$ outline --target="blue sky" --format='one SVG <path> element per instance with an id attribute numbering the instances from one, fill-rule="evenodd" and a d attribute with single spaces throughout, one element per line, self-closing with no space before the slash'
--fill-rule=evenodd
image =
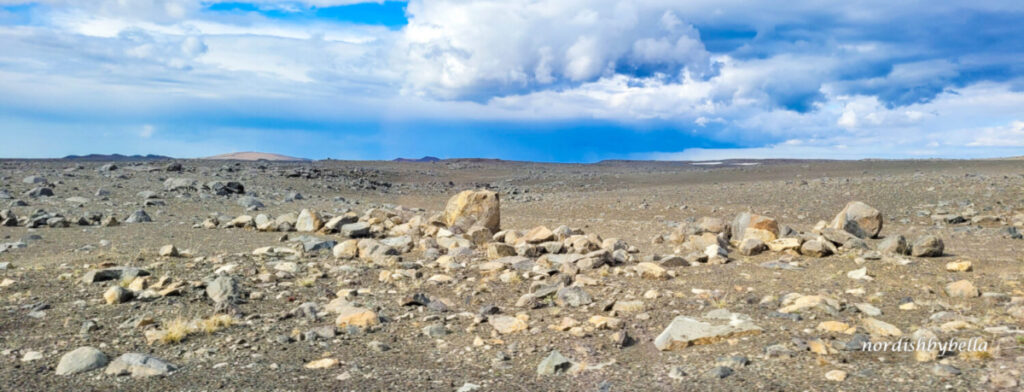
<path id="1" fill-rule="evenodd" d="M 769 0 L 628 1 L 624 0 L 378 1 L 341 0 L 251 1 L 149 0 L 0 0 L 0 157 L 47 157 L 91 153 L 162 154 L 190 158 L 251 149 L 318 159 L 390 159 L 401 156 L 475 157 L 589 163 L 603 159 L 842 158 L 974 158 L 1024 155 L 1024 23 L 1024 3 L 1013 1 L 790 1 L 783 7 Z"/>

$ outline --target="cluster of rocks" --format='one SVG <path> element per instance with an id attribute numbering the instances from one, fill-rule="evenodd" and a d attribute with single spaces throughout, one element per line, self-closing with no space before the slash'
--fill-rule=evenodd
<path id="1" fill-rule="evenodd" d="M 11 209 L 0 210 L 0 226 L 23 226 L 29 228 L 65 228 L 73 225 L 84 226 L 102 226 L 106 227 L 118 225 L 122 222 L 112 215 L 106 215 L 100 212 L 87 212 L 76 219 L 67 217 L 60 213 L 53 213 L 40 209 L 35 210 L 31 215 L 18 217 Z M 152 218 L 145 211 L 140 209 L 133 212 L 123 219 L 124 223 L 135 223 L 152 222 Z"/>
<path id="2" fill-rule="evenodd" d="M 212 181 L 200 185 L 198 181 L 192 178 L 179 177 L 175 178 L 169 178 L 164 181 L 163 186 L 164 191 L 173 192 L 206 191 L 218 196 L 240 195 L 245 194 L 245 187 L 241 183 L 234 181 L 229 181 L 225 182 L 219 181 Z"/>
<path id="3" fill-rule="evenodd" d="M 886 236 L 873 247 L 869 240 L 878 238 L 883 226 L 883 218 L 880 211 L 862 202 L 853 201 L 837 214 L 831 222 L 819 221 L 810 232 L 800 232 L 788 226 L 782 225 L 774 218 L 745 212 L 738 215 L 730 223 L 718 218 L 704 217 L 696 221 L 694 225 L 683 226 L 671 235 L 655 237 L 654 243 L 667 241 L 680 244 L 675 251 L 678 256 L 671 256 L 657 260 L 663 264 L 688 265 L 699 263 L 722 264 L 730 261 L 729 252 L 730 248 L 745 256 L 753 256 L 768 251 L 813 257 L 825 257 L 845 251 L 865 252 L 874 250 L 892 255 L 911 255 L 917 257 L 937 257 L 943 255 L 944 245 L 942 239 L 933 235 L 923 235 L 909 243 L 904 236 L 898 234 Z"/>
<path id="4" fill-rule="evenodd" d="M 104 374 L 112 376 L 130 376 L 138 378 L 167 375 L 177 370 L 176 366 L 156 357 L 141 353 L 125 353 L 110 361 L 109 357 L 102 351 L 96 348 L 88 346 L 82 346 L 65 354 L 61 357 L 56 369 L 56 375 L 73 375 L 86 372 L 105 367 Z"/>

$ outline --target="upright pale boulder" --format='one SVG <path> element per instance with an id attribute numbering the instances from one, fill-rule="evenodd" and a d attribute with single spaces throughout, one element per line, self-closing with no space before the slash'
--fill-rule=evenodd
<path id="1" fill-rule="evenodd" d="M 475 224 L 489 229 L 493 232 L 500 232 L 500 204 L 498 194 L 492 191 L 484 190 L 468 190 L 459 193 L 448 200 L 444 214 L 444 222 L 450 227 L 456 226 L 468 228 Z"/>
<path id="2" fill-rule="evenodd" d="M 295 227 L 298 232 L 314 232 L 320 229 L 324 224 L 318 213 L 307 209 L 303 209 L 298 216 Z"/>
<path id="3" fill-rule="evenodd" d="M 860 201 L 852 201 L 847 204 L 843 210 L 838 213 L 829 226 L 832 228 L 843 230 L 860 238 L 873 238 L 877 237 L 881 230 L 883 225 L 883 218 L 881 212 L 874 208 Z"/>

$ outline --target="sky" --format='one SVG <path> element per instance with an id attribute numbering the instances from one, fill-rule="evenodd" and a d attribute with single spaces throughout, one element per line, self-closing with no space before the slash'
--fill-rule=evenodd
<path id="1" fill-rule="evenodd" d="M 444 158 L 475 157 L 558 162 L 592 162 L 608 159 L 705 160 L 736 158 L 925 159 L 1024 156 L 1024 2 L 1013 0 L 880 1 L 762 0 L 454 0 L 366 1 L 356 0 L 230 1 L 208 0 L 0 0 L 0 157 L 38 158 L 91 153 L 156 154 L 187 158 L 241 151 L 262 151 L 315 159 L 375 160 L 429 155 Z"/>

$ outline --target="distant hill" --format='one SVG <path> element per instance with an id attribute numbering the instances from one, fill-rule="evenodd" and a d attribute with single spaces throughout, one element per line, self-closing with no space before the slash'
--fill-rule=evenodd
<path id="1" fill-rule="evenodd" d="M 251 161 L 256 161 L 260 160 L 286 162 L 297 162 L 308 161 L 310 159 L 293 157 L 277 154 L 257 152 L 237 152 L 202 158 L 200 159 L 211 160 L 228 160 Z"/>
<path id="2" fill-rule="evenodd" d="M 147 155 L 132 155 L 128 156 L 119 154 L 91 154 L 87 155 L 69 155 L 62 158 L 64 160 L 87 161 L 136 161 L 159 160 L 164 160 L 175 159 L 167 156 L 149 154 Z"/>
<path id="3" fill-rule="evenodd" d="M 396 162 L 437 162 L 441 160 L 437 157 L 429 156 L 425 156 L 417 159 L 405 158 L 397 158 L 392 161 Z"/>

